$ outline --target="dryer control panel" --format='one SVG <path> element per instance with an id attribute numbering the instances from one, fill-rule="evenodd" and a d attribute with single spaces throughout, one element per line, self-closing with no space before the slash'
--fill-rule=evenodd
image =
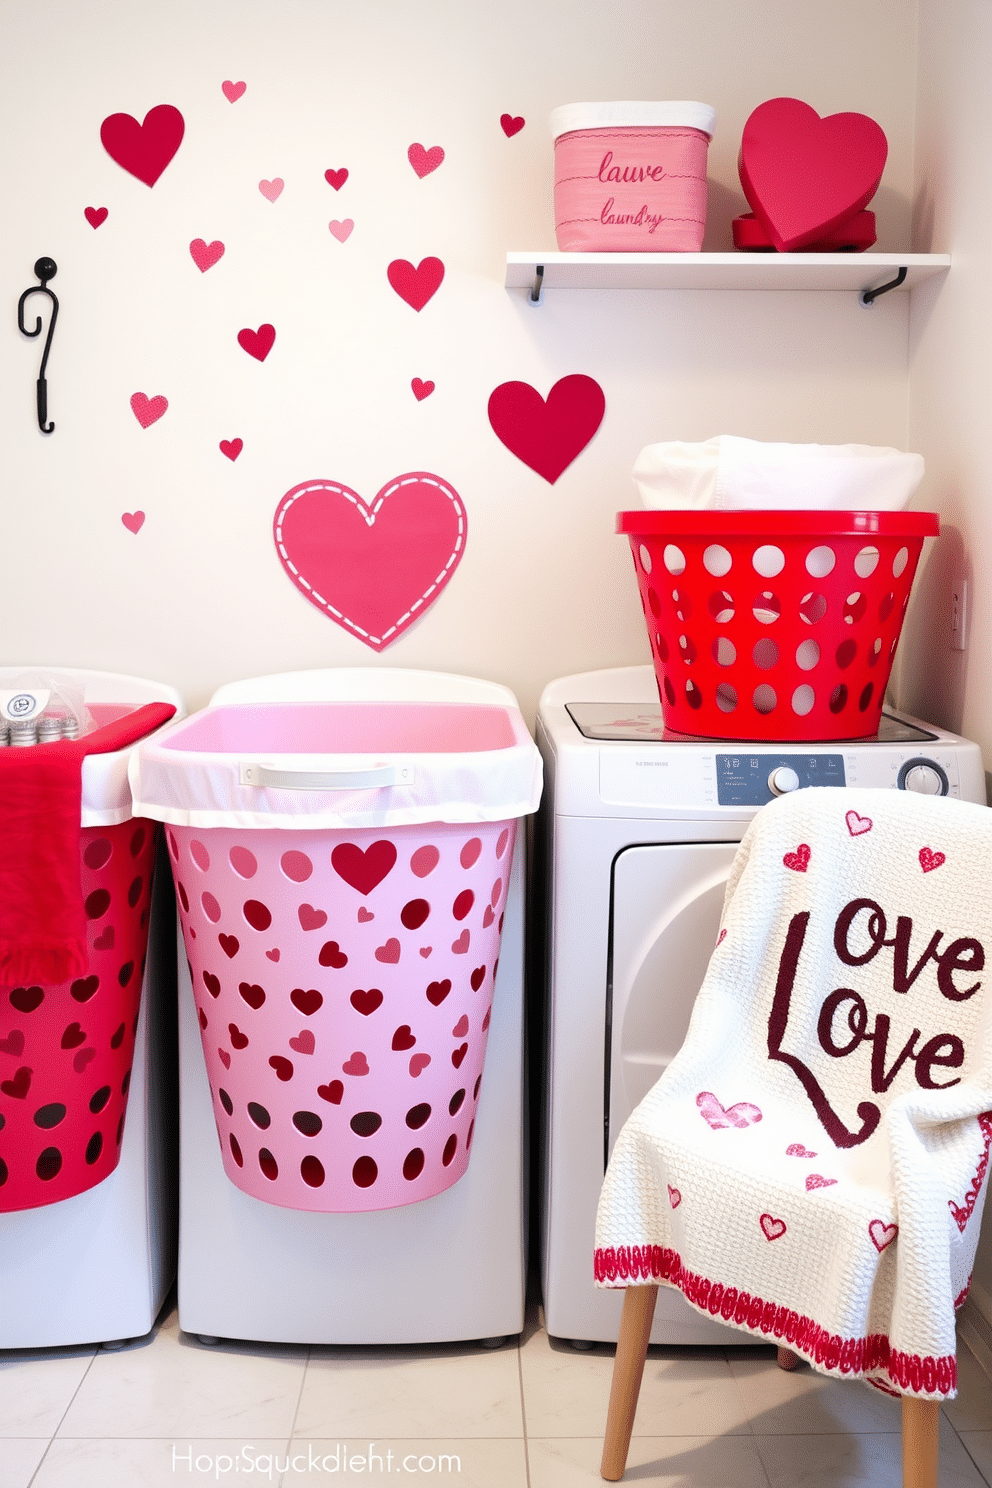
<path id="1" fill-rule="evenodd" d="M 847 783 L 843 755 L 839 753 L 781 753 L 741 751 L 715 755 L 718 803 L 727 806 L 758 806 L 766 804 L 775 797 L 807 786 L 843 786 Z"/>

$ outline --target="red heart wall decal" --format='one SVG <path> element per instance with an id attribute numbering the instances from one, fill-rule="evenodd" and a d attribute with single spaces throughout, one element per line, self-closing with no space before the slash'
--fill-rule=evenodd
<path id="1" fill-rule="evenodd" d="M 164 395 L 156 395 L 151 398 L 139 391 L 132 395 L 130 402 L 131 409 L 142 428 L 147 428 L 161 418 L 168 409 L 168 401 Z"/>
<path id="2" fill-rule="evenodd" d="M 106 207 L 95 208 L 91 207 L 84 208 L 84 216 L 93 229 L 97 229 L 107 218 L 109 213 Z"/>
<path id="3" fill-rule="evenodd" d="M 349 176 L 349 170 L 343 167 L 339 169 L 327 169 L 324 174 L 326 180 L 336 191 L 340 190 L 347 180 Z"/>
<path id="4" fill-rule="evenodd" d="M 525 120 L 523 116 L 513 116 L 508 113 L 503 113 L 500 117 L 500 124 L 504 133 L 508 138 L 512 137 L 520 131 L 525 125 Z"/>
<path id="5" fill-rule="evenodd" d="M 887 140 L 879 125 L 863 114 L 843 113 L 821 118 L 809 105 L 793 98 L 775 98 L 755 108 L 745 124 L 738 164 L 741 183 L 749 204 L 777 249 L 783 252 L 806 248 L 866 206 L 878 188 L 886 161 Z"/>
<path id="6" fill-rule="evenodd" d="M 264 361 L 269 353 L 274 343 L 276 335 L 275 328 L 270 324 L 264 323 L 255 331 L 250 328 L 245 328 L 239 331 L 237 338 L 239 344 L 249 355 L 260 361 Z"/>
<path id="7" fill-rule="evenodd" d="M 173 106 L 165 104 L 152 108 L 141 123 L 126 113 L 113 114 L 103 121 L 100 132 L 101 142 L 112 159 L 124 169 L 148 185 L 153 186 L 177 152 L 184 136 L 185 126 L 182 114 Z"/>
<path id="8" fill-rule="evenodd" d="M 219 240 L 215 240 L 208 244 L 202 239 L 194 239 L 189 246 L 189 250 L 194 262 L 201 272 L 205 272 L 211 267 L 218 262 L 225 252 L 225 244 Z"/>
<path id="9" fill-rule="evenodd" d="M 369 506 L 349 487 L 326 481 L 310 481 L 295 487 L 281 499 L 274 518 L 274 539 L 280 559 L 292 582 L 311 603 L 376 652 L 391 644 L 436 602 L 461 560 L 467 538 L 467 518 L 461 498 L 443 479 L 425 471 L 401 475 L 382 488 Z"/>
<path id="10" fill-rule="evenodd" d="M 498 438 L 522 462 L 553 484 L 597 433 L 605 411 L 605 397 L 599 383 L 584 374 L 574 374 L 561 379 L 552 386 L 546 401 L 528 382 L 512 381 L 499 385 L 490 396 L 488 406 L 489 421 Z"/>
<path id="11" fill-rule="evenodd" d="M 435 257 L 426 257 L 415 267 L 411 262 L 401 259 L 394 260 L 387 266 L 387 278 L 395 292 L 416 311 L 420 311 L 436 292 L 442 282 L 445 270 L 443 262 Z"/>
<path id="12" fill-rule="evenodd" d="M 445 159 L 445 152 L 441 146 L 434 146 L 427 150 L 421 143 L 412 143 L 407 152 L 409 162 L 418 177 L 423 178 L 437 169 Z"/>

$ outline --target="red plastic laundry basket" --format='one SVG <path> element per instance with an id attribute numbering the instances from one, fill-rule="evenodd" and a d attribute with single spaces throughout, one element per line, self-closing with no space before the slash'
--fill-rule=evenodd
<path id="1" fill-rule="evenodd" d="M 865 737 L 878 731 L 883 700 L 924 538 L 939 534 L 939 520 L 933 512 L 675 511 L 639 510 L 618 513 L 617 530 L 630 541 L 666 726 L 677 732 L 721 739 L 774 740 L 823 740 Z"/>
<path id="2" fill-rule="evenodd" d="M 147 945 L 150 893 L 157 823 L 130 819 L 119 824 L 83 829 L 80 835 L 80 879 L 87 922 L 88 974 L 64 983 L 3 988 L 0 1010 L 0 1049 L 6 1056 L 0 1090 L 0 1125 L 3 1135 L 0 1163 L 0 1213 L 32 1208 L 73 1197 L 103 1181 L 117 1166 L 120 1156 Z"/>

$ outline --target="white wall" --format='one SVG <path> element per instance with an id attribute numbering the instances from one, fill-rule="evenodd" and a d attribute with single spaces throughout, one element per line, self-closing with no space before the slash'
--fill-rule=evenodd
<path id="1" fill-rule="evenodd" d="M 516 689 L 529 715 L 546 680 L 571 671 L 649 659 L 626 545 L 612 533 L 615 510 L 632 503 L 629 467 L 643 443 L 733 431 L 761 438 L 906 444 L 908 297 L 895 294 L 865 314 L 849 294 L 560 293 L 536 311 L 502 287 L 506 250 L 552 246 L 550 109 L 588 97 L 693 97 L 716 106 L 707 248 L 729 248 L 729 219 L 745 207 L 735 167 L 743 121 L 758 103 L 782 93 L 803 97 L 822 113 L 858 109 L 878 119 L 890 140 L 890 159 L 877 201 L 881 249 L 904 247 L 910 233 L 915 62 L 915 0 L 722 0 L 701 6 L 688 0 L 509 0 L 487 8 L 457 0 L 368 0 L 361 6 L 324 0 L 173 0 L 165 9 L 107 0 L 65 5 L 41 34 L 33 0 L 6 0 L 3 57 L 3 292 L 11 306 L 43 253 L 56 258 L 62 307 L 49 369 L 52 436 L 39 434 L 32 409 L 38 352 L 9 322 L 2 374 L 4 553 L 0 600 L 1 659 L 95 665 L 169 680 L 195 708 L 230 677 L 306 666 L 375 664 L 376 655 L 302 599 L 278 564 L 270 530 L 279 497 L 307 478 L 339 479 L 369 498 L 396 473 L 427 468 L 454 484 L 469 511 L 467 556 L 435 608 L 378 660 L 493 676 Z M 511 456 L 490 431 L 485 406 L 498 382 L 522 378 L 542 391 L 572 371 L 594 376 L 606 391 L 607 415 L 595 440 L 553 488 Z M 138 117 L 164 101 L 182 110 L 188 133 L 175 159 L 151 190 L 117 167 L 99 144 L 100 121 L 118 110 Z M 387 287 L 387 262 L 439 255 L 448 270 L 441 290 L 418 316 Z M 238 329 L 275 324 L 278 342 L 263 365 L 235 344 Z M 143 431 L 128 407 L 134 391 L 169 397 L 168 414 Z M 444 165 L 420 181 L 405 159 L 409 143 L 444 146 Z M 225 258 L 201 275 L 187 251 L 193 238 L 225 242 Z M 498 126 L 501 112 L 525 116 L 527 126 L 509 141 Z M 346 244 L 335 242 L 326 224 L 349 216 L 357 224 Z M 417 404 L 409 388 L 413 376 L 436 380 L 434 396 Z M 270 205 L 256 183 L 281 175 L 284 195 Z M 322 174 L 344 164 L 351 180 L 336 194 Z M 246 446 L 234 465 L 217 448 L 237 434 Z M 95 232 L 82 217 L 86 205 L 110 209 Z M 122 527 L 122 512 L 147 512 L 137 536 Z M 234 105 L 220 91 L 224 79 L 248 83 Z"/>

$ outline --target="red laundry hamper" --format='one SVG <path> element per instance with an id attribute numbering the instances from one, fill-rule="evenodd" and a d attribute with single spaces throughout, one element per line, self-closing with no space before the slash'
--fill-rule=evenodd
<path id="1" fill-rule="evenodd" d="M 939 534 L 939 520 L 933 513 L 864 511 L 636 511 L 619 512 L 616 527 L 630 542 L 666 727 L 680 733 L 720 739 L 761 740 L 829 740 L 871 736 L 878 731 L 883 700 L 924 538 Z"/>

